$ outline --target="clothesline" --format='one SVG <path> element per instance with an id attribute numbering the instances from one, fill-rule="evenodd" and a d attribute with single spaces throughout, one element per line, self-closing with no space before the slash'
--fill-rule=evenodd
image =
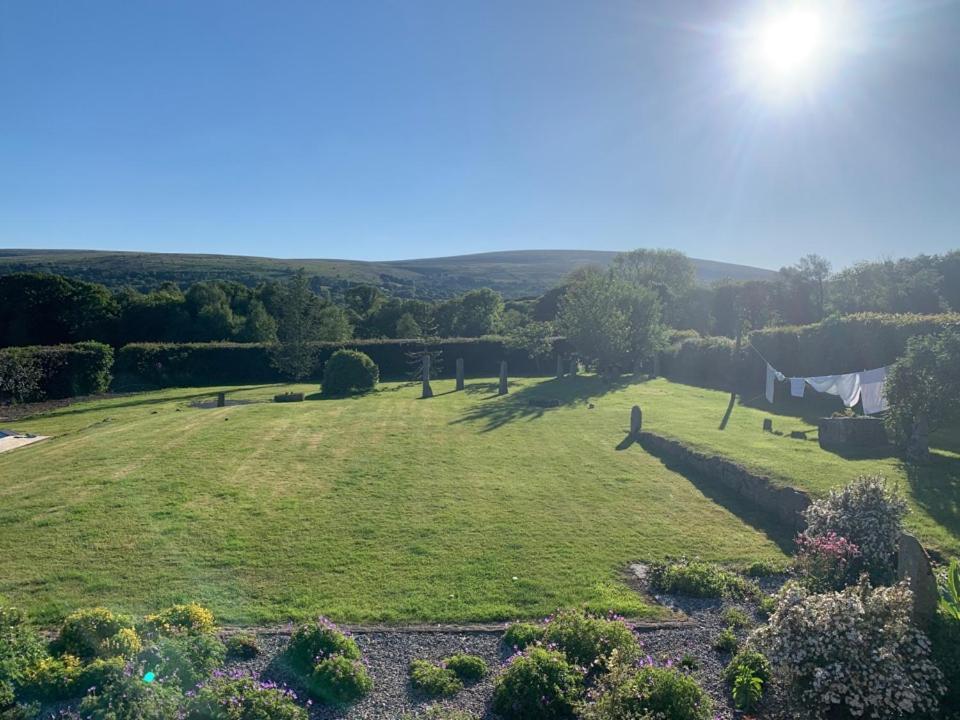
<path id="1" fill-rule="evenodd" d="M 748 344 L 766 364 L 766 379 L 765 396 L 769 403 L 774 403 L 775 381 L 790 381 L 791 397 L 804 397 L 805 385 L 809 385 L 816 391 L 839 396 L 847 407 L 854 407 L 858 402 L 862 403 L 864 413 L 868 415 L 886 411 L 889 407 L 884 393 L 887 367 L 835 375 L 802 377 L 787 377 L 775 368 L 749 340 Z"/>

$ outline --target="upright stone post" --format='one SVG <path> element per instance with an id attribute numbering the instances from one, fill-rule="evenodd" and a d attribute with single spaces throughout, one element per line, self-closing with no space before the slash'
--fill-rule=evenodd
<path id="1" fill-rule="evenodd" d="M 430 368 L 431 360 L 429 352 L 425 352 L 422 357 L 422 398 L 429 398 L 433 396 L 433 392 L 429 382 L 430 376 Z"/>
<path id="2" fill-rule="evenodd" d="M 579 362 L 577 356 L 570 356 L 569 361 L 569 371 L 571 376 L 577 376 L 579 369 Z"/>
<path id="3" fill-rule="evenodd" d="M 653 377 L 660 377 L 660 358 L 659 353 L 655 353 L 653 359 Z"/>
<path id="4" fill-rule="evenodd" d="M 220 391 L 217 395 L 217 407 L 225 407 L 225 393 Z"/>
<path id="5" fill-rule="evenodd" d="M 630 432 L 631 436 L 634 438 L 638 437 L 642 429 L 642 410 L 638 405 L 633 406 L 631 411 Z"/>
<path id="6" fill-rule="evenodd" d="M 464 362 L 463 358 L 457 358 L 456 363 L 456 390 L 461 392 L 464 388 Z"/>
<path id="7" fill-rule="evenodd" d="M 500 366 L 500 372 L 498 394 L 500 395 L 504 395 L 508 393 L 507 361 L 501 361 Z"/>
<path id="8" fill-rule="evenodd" d="M 563 377 L 564 373 L 563 360 L 562 355 L 558 354 L 557 357 L 556 372 L 556 376 L 558 379 Z"/>

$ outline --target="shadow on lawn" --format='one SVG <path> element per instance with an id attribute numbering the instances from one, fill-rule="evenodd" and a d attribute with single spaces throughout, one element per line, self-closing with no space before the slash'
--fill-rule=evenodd
<path id="1" fill-rule="evenodd" d="M 960 535 L 960 458 L 950 456 L 931 450 L 930 462 L 924 465 L 902 462 L 901 469 L 906 474 L 914 500 L 932 518 L 950 532 L 954 536 Z"/>
<path id="2" fill-rule="evenodd" d="M 473 423 L 483 423 L 482 432 L 487 432 L 519 420 L 536 420 L 552 410 L 564 407 L 587 405 L 591 398 L 596 398 L 636 383 L 644 382 L 648 379 L 631 376 L 621 376 L 612 380 L 604 380 L 597 376 L 570 376 L 519 388 L 515 383 L 510 383 L 510 394 L 501 397 L 497 395 L 498 384 L 494 382 L 469 384 L 465 388 L 465 392 L 472 395 L 484 394 L 479 403 L 473 406 L 450 424 Z"/>

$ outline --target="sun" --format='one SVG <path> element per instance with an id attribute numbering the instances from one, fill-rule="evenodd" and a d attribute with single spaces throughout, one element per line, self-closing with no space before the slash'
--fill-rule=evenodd
<path id="1" fill-rule="evenodd" d="M 749 34 L 747 61 L 751 72 L 762 84 L 778 91 L 787 91 L 812 79 L 830 52 L 829 41 L 830 34 L 827 19 L 817 7 L 801 5 L 782 9 L 761 19 Z"/>

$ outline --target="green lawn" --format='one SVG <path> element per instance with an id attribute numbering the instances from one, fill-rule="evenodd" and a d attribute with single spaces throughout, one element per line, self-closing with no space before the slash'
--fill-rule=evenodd
<path id="1" fill-rule="evenodd" d="M 473 380 L 466 392 L 452 394 L 452 382 L 435 383 L 436 398 L 423 402 L 415 385 L 387 384 L 369 397 L 288 404 L 257 403 L 220 409 L 195 409 L 189 402 L 216 389 L 174 390 L 77 404 L 16 424 L 17 429 L 56 436 L 51 440 L 0 456 L 0 594 L 50 620 L 78 606 L 100 603 L 138 613 L 190 598 L 208 603 L 225 622 L 265 622 L 324 613 L 342 621 L 473 621 L 539 616 L 561 606 L 581 603 L 643 617 L 658 613 L 619 580 L 627 562 L 683 554 L 730 562 L 784 558 L 779 545 L 762 529 L 765 525 L 728 499 L 711 496 L 636 447 L 617 451 L 626 429 L 633 388 L 586 403 L 601 388 L 594 378 L 518 382 L 507 398 L 493 396 L 493 383 Z M 278 387 L 245 388 L 232 397 L 268 400 Z M 528 405 L 531 396 L 564 398 L 564 407 L 543 410 Z"/>

